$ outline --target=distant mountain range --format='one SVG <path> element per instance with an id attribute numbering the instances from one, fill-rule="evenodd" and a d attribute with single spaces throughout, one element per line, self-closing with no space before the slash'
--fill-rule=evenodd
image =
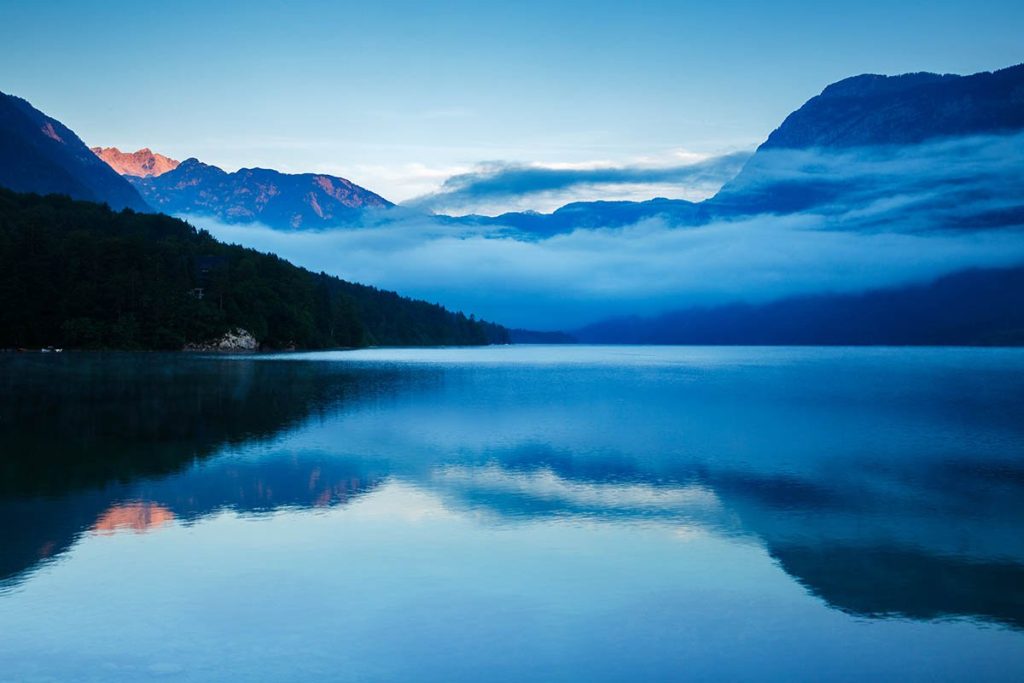
<path id="1" fill-rule="evenodd" d="M 115 147 L 91 147 L 92 151 L 118 173 L 124 176 L 142 177 L 157 176 L 177 168 L 180 162 L 152 151 L 147 147 L 134 152 L 123 152 Z"/>
<path id="2" fill-rule="evenodd" d="M 123 152 L 115 147 L 87 147 L 76 134 L 60 122 L 40 112 L 23 99 L 0 93 L 0 186 L 19 192 L 53 193 L 105 204 L 116 210 L 129 207 L 135 211 L 211 217 L 230 223 L 259 222 L 277 229 L 318 228 L 354 222 L 365 209 L 380 209 L 394 206 L 384 198 L 345 179 L 323 174 L 287 174 L 272 170 L 255 168 L 230 173 L 192 158 L 180 162 L 146 148 L 133 152 Z"/>
<path id="3" fill-rule="evenodd" d="M 383 209 L 394 205 L 382 197 L 343 178 L 320 174 L 287 174 L 268 169 L 244 168 L 232 174 L 191 157 L 167 172 L 142 177 L 134 176 L 127 177 L 152 207 L 167 214 L 209 216 L 227 223 L 243 223 L 258 222 L 277 229 L 320 228 L 352 222 L 366 209 Z"/>
<path id="4" fill-rule="evenodd" d="M 131 208 L 137 211 L 150 211 L 149 207 L 132 185 L 102 161 L 66 126 L 36 109 L 24 100 L 14 96 L 0 93 L 0 186 L 21 192 L 51 193 L 64 194 L 76 199 L 105 203 L 115 209 Z"/>

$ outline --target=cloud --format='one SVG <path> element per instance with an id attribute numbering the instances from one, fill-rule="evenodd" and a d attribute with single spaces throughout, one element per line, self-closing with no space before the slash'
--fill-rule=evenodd
<path id="1" fill-rule="evenodd" d="M 557 207 L 569 201 L 588 200 L 595 192 L 598 197 L 609 199 L 633 198 L 638 193 L 644 198 L 664 194 L 671 197 L 699 199 L 708 196 L 737 174 L 750 156 L 749 151 L 734 153 L 672 165 L 544 164 L 528 164 L 496 161 L 479 165 L 475 170 L 449 177 L 439 190 L 404 202 L 409 207 L 452 214 L 467 213 L 496 213 L 514 209 Z"/>
<path id="2" fill-rule="evenodd" d="M 996 266 L 1024 262 L 1024 233 L 1007 230 L 942 234 L 864 233 L 823 229 L 812 216 L 756 218 L 689 229 L 676 229 L 655 218 L 624 228 L 577 231 L 538 242 L 492 233 L 454 229 L 424 219 L 353 231 L 284 233 L 266 228 L 205 224 L 220 238 L 271 251 L 315 270 L 324 270 L 355 281 L 386 287 L 515 326 L 549 329 L 573 328 L 613 314 L 649 314 L 700 303 L 720 303 L 737 300 L 760 301 L 812 291 L 850 291 L 923 280 L 967 266 Z"/>
<path id="3" fill-rule="evenodd" d="M 737 177 L 723 188 L 721 198 L 756 204 L 765 201 L 776 206 L 789 203 L 863 223 L 870 219 L 870 212 L 877 213 L 882 225 L 892 227 L 892 222 L 913 223 L 921 212 L 927 213 L 925 224 L 932 227 L 952 224 L 958 216 L 977 217 L 983 210 L 990 211 L 1024 203 L 1024 134 L 1002 136 L 973 136 L 943 139 L 925 144 L 825 150 L 797 150 L 775 149 L 758 152 Z M 902 217 L 895 212 L 898 203 L 904 210 Z M 948 220 L 938 220 L 940 212 L 947 215 Z"/>
<path id="4" fill-rule="evenodd" d="M 917 147 L 786 155 L 772 183 L 780 178 L 813 184 L 823 179 L 846 189 L 807 209 L 787 214 L 728 215 L 697 226 L 680 226 L 657 214 L 624 226 L 577 230 L 541 239 L 502 225 L 482 226 L 456 222 L 403 209 L 377 216 L 359 228 L 306 232 L 280 232 L 256 225 L 222 225 L 199 217 L 192 221 L 223 239 L 274 252 L 304 266 L 433 301 L 509 325 L 539 329 L 570 329 L 613 315 L 658 313 L 697 304 L 767 301 L 791 295 L 820 292 L 847 292 L 924 281 L 967 267 L 996 267 L 1024 263 L 1024 136 L 949 141 Z M 482 196 L 489 192 L 529 191 L 594 177 L 589 169 L 537 174 L 531 168 L 522 173 L 496 172 L 510 182 L 491 184 L 469 180 L 455 181 L 451 187 L 469 187 Z M 771 168 L 757 169 L 757 182 L 768 182 Z"/>

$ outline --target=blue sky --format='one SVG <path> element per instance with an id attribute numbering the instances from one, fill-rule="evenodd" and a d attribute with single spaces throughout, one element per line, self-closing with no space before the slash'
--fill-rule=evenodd
<path id="1" fill-rule="evenodd" d="M 87 143 L 133 149 L 146 146 L 178 158 L 195 156 L 230 170 L 246 165 L 340 174 L 398 201 L 437 190 L 447 178 L 495 162 L 577 168 L 630 165 L 674 165 L 706 155 L 751 149 L 794 108 L 832 81 L 863 72 L 894 73 L 923 70 L 966 73 L 1003 67 L 1024 60 L 1024 2 L 650 2 L 646 3 L 324 2 L 15 2 L 0 0 L 0 90 L 20 95 L 73 128 Z"/>

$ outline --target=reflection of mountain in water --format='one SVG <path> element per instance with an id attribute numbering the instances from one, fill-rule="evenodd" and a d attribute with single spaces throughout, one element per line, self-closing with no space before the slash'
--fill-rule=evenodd
<path id="1" fill-rule="evenodd" d="M 914 619 L 944 619 L 967 616 L 989 620 L 1024 629 L 1024 567 L 1018 562 L 966 558 L 939 555 L 912 548 L 814 545 L 773 547 L 771 552 L 785 571 L 834 607 L 853 614 L 874 617 L 898 617 Z"/>
<path id="2" fill-rule="evenodd" d="M 290 454 L 270 453 L 260 460 L 244 460 L 226 454 L 181 473 L 108 485 L 98 490 L 73 492 L 58 498 L 28 498 L 0 500 L 0 519 L 9 531 L 0 556 L 0 582 L 13 578 L 18 579 L 24 570 L 65 551 L 87 530 L 108 534 L 120 530 L 149 531 L 173 522 L 189 523 L 223 510 L 232 510 L 245 514 L 258 514 L 281 508 L 313 508 L 343 504 L 374 489 L 386 477 L 386 470 L 379 464 L 345 460 L 320 453 Z"/>
<path id="3" fill-rule="evenodd" d="M 824 480 L 786 474 L 710 470 L 704 466 L 682 464 L 674 472 L 644 473 L 613 458 L 602 475 L 591 458 L 584 474 L 573 467 L 571 458 L 539 449 L 528 459 L 522 449 L 476 468 L 442 468 L 435 473 L 434 485 L 449 500 L 494 513 L 498 519 L 572 517 L 614 521 L 654 520 L 758 540 L 786 572 L 835 608 L 862 616 L 922 619 L 973 617 L 1024 628 L 1024 541 L 1019 534 L 1024 508 L 1024 470 L 998 477 L 994 471 L 943 462 L 931 467 L 833 469 Z M 523 468 L 524 458 L 535 464 Z"/>
<path id="4" fill-rule="evenodd" d="M 791 480 L 781 487 L 755 480 L 729 481 L 716 489 L 738 515 L 745 530 L 758 536 L 783 569 L 837 609 L 865 616 L 891 616 L 918 619 L 976 617 L 1024 628 L 1024 540 L 1020 535 L 1020 522 L 1024 517 L 1024 470 L 1000 480 L 990 471 L 963 463 L 940 462 L 928 467 L 900 467 L 831 472 L 833 478 L 823 481 Z"/>
<path id="5" fill-rule="evenodd" d="M 0 581 L 18 581 L 39 563 L 69 548 L 83 531 L 145 530 L 194 521 L 225 508 L 255 515 L 279 509 L 338 505 L 370 492 L 387 477 L 398 477 L 436 493 L 447 505 L 485 512 L 492 522 L 509 523 L 557 518 L 678 525 L 757 541 L 796 580 L 835 608 L 863 616 L 927 619 L 968 616 L 1024 629 L 1024 467 L 1020 464 L 1024 414 L 1012 376 L 971 376 L 916 370 L 898 378 L 908 390 L 892 391 L 853 372 L 841 377 L 825 369 L 829 383 L 779 367 L 700 375 L 700 382 L 681 382 L 679 393 L 638 393 L 636 374 L 604 375 L 600 384 L 575 384 L 575 375 L 535 369 L 529 377 L 488 370 L 364 367 L 333 363 L 99 356 L 0 373 L 4 480 L 0 493 Z M 539 415 L 538 401 L 562 424 L 576 419 L 588 438 L 569 428 L 544 442 L 522 436 Z M 484 426 L 495 447 L 480 446 L 475 410 L 487 412 L 496 404 L 502 408 L 501 423 Z M 295 446 L 279 435 L 324 427 L 330 440 Z M 893 419 L 899 419 L 912 441 L 881 452 L 858 450 L 894 441 Z M 930 430 L 952 445 L 936 454 L 928 451 Z M 621 424 L 635 428 L 635 446 L 619 438 Z M 856 435 L 874 430 L 885 435 L 881 441 L 862 441 Z M 440 422 L 442 436 L 424 434 L 424 426 Z M 651 381 L 662 392 L 668 380 L 657 374 Z"/>
<path id="6" fill-rule="evenodd" d="M 92 527 L 95 532 L 102 534 L 110 534 L 122 529 L 130 529 L 140 533 L 155 529 L 170 523 L 175 519 L 174 513 L 162 505 L 151 502 L 137 502 L 115 503 L 103 513 Z"/>

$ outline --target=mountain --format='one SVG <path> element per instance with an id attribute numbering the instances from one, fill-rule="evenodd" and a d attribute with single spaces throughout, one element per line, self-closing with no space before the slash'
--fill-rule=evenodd
<path id="1" fill-rule="evenodd" d="M 712 215 L 721 216 L 792 213 L 836 203 L 866 205 L 880 197 L 903 193 L 902 180 L 914 181 L 912 163 L 924 163 L 957 140 L 967 141 L 984 136 L 1004 137 L 1024 132 L 1024 64 L 996 71 L 964 76 L 921 73 L 894 76 L 862 75 L 836 82 L 787 117 L 758 149 L 739 174 L 706 203 Z M 945 159 L 934 159 L 935 164 L 956 163 L 964 165 L 941 177 L 941 184 L 961 184 L 962 175 L 985 170 L 971 167 L 970 155 L 978 153 L 977 165 L 991 162 L 981 157 L 984 145 L 980 141 Z M 988 192 L 998 199 L 995 187 Z M 1016 221 L 1019 210 L 1010 217 Z"/>
<path id="2" fill-rule="evenodd" d="M 22 99 L 0 92 L 0 186 L 19 192 L 51 193 L 64 194 L 74 198 L 104 203 L 117 210 L 128 208 L 138 211 L 151 211 L 136 189 L 104 163 L 66 126 L 36 109 Z"/>
<path id="3" fill-rule="evenodd" d="M 749 345 L 995 345 L 1024 346 L 1024 266 L 1010 268 L 969 270 L 947 275 L 929 283 L 881 289 L 858 294 L 826 294 L 791 297 L 764 304 L 734 304 L 711 307 L 693 307 L 649 318 L 631 317 L 606 320 L 573 332 L 573 336 L 585 343 Z"/>
<path id="4" fill-rule="evenodd" d="M 91 151 L 118 173 L 124 176 L 144 177 L 161 175 L 176 168 L 181 162 L 151 151 L 148 147 L 134 152 L 121 152 L 117 147 L 92 147 Z"/>
<path id="5" fill-rule="evenodd" d="M 375 345 L 469 345 L 508 341 L 508 330 L 432 304 L 302 269 L 274 255 L 224 243 L 178 219 L 162 215 L 112 211 L 106 207 L 57 195 L 41 196 L 0 190 L 0 348 L 57 346 L 74 348 L 181 349 L 187 344 L 204 344 L 238 328 L 250 332 L 263 348 L 321 348 Z"/>
<path id="6" fill-rule="evenodd" d="M 983 72 L 968 76 L 919 73 L 890 76 L 868 74 L 852 77 L 830 85 L 786 118 L 761 146 L 760 150 L 779 149 L 836 148 L 916 144 L 935 138 L 1011 132 L 1024 129 L 1024 64 L 992 72 Z"/>
<path id="7" fill-rule="evenodd" d="M 150 205 L 163 212 L 176 215 L 210 216 L 227 223 L 259 222 L 273 228 L 286 229 L 327 227 L 353 221 L 366 209 L 380 209 L 394 206 L 378 195 L 345 179 L 321 174 L 287 174 L 268 169 L 244 168 L 232 174 L 191 157 L 167 173 L 146 177 L 128 178 Z"/>
<path id="8" fill-rule="evenodd" d="M 1010 224 L 1024 219 L 1021 183 L 1013 183 L 1021 169 L 1005 173 L 1003 182 L 980 187 L 968 185 L 972 174 L 984 173 L 1000 151 L 984 148 L 982 137 L 1008 138 L 1024 132 L 1024 69 L 1024 64 L 967 76 L 921 73 L 892 76 L 860 75 L 834 83 L 789 115 L 748 160 L 741 172 L 714 196 L 700 203 L 671 199 L 657 199 L 640 202 L 583 202 L 567 205 L 550 214 L 512 213 L 493 218 L 467 216 L 462 222 L 509 225 L 529 234 L 542 236 L 598 227 L 617 227 L 656 217 L 677 226 L 692 226 L 762 214 L 788 214 L 836 204 L 865 206 L 876 200 L 907 192 L 922 192 L 922 185 L 953 188 L 944 200 L 949 205 L 1007 200 L 1015 205 L 997 215 L 960 214 L 952 221 L 959 226 Z M 937 181 L 913 176 L 913 171 L 931 164 Z M 1013 162 L 1019 155 L 1019 147 L 1007 147 L 1002 162 Z M 943 165 L 951 167 L 941 176 Z"/>

